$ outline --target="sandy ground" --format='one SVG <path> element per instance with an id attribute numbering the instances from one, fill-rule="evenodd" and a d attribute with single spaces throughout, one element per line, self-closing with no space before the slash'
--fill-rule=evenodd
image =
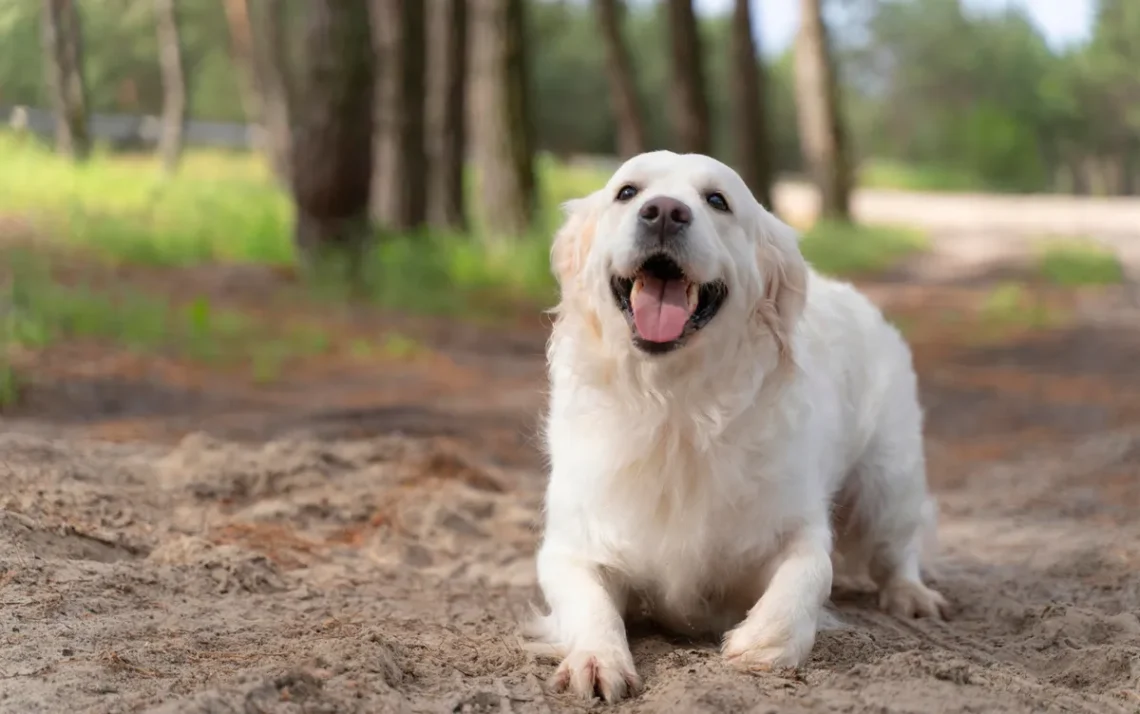
<path id="1" fill-rule="evenodd" d="M 931 251 L 908 264 L 908 276 L 926 283 L 940 283 L 984 280 L 998 273 L 1020 272 L 1033 265 L 1042 242 L 1079 239 L 1096 243 L 1118 256 L 1133 287 L 1133 300 L 1140 306 L 1140 199 L 1133 197 L 1084 197 L 1057 195 L 998 195 L 963 193 L 926 193 L 860 188 L 852 196 L 852 213 L 858 221 L 873 224 L 892 224 L 923 228 L 931 239 Z M 807 221 L 818 212 L 818 193 L 808 184 L 784 180 L 774 190 L 774 209 L 789 221 Z"/>
<path id="2" fill-rule="evenodd" d="M 517 646 L 516 625 L 536 599 L 533 562 L 543 475 L 534 432 L 543 401 L 542 325 L 502 332 L 435 323 L 420 336 L 436 350 L 429 359 L 301 374 L 287 384 L 255 389 L 72 344 L 44 354 L 27 400 L 0 423 L 0 712 L 330 713 L 339 712 L 557 712 L 595 708 L 543 688 L 556 664 L 531 658 Z M 1016 331 L 982 340 L 968 322 L 934 321 L 976 298 L 970 290 L 884 283 L 866 290 L 911 329 L 928 417 L 929 476 L 943 506 L 934 582 L 959 608 L 952 622 L 900 621 L 878 613 L 868 593 L 836 591 L 833 600 L 845 627 L 821 634 L 809 663 L 794 676 L 740 674 L 723 664 L 714 643 L 675 640 L 653 631 L 631 633 L 635 661 L 648 687 L 642 696 L 610 709 L 633 712 L 1140 712 L 1140 354 L 1140 316 L 1119 297 L 1080 298 L 1070 324 L 1045 332 Z"/>

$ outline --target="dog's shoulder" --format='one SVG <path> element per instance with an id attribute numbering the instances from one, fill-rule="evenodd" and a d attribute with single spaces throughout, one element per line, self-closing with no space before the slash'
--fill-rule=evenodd
<path id="1" fill-rule="evenodd" d="M 808 298 L 797 336 L 798 348 L 827 359 L 826 355 L 851 367 L 855 363 L 867 363 L 864 367 L 871 368 L 872 363 L 898 365 L 900 360 L 909 362 L 910 350 L 903 336 L 873 300 L 851 283 L 818 273 L 812 269 L 808 282 Z"/>

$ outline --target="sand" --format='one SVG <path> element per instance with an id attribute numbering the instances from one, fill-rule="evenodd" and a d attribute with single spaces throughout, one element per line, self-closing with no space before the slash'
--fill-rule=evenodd
<path id="1" fill-rule="evenodd" d="M 543 690 L 555 664 L 528 657 L 516 641 L 517 623 L 537 597 L 533 568 L 541 478 L 533 469 L 505 467 L 452 439 L 391 436 L 352 440 L 283 436 L 263 444 L 239 443 L 193 433 L 171 447 L 10 434 L 1 437 L 0 586 L 0 709 L 9 712 L 542 712 L 575 710 L 586 705 Z M 943 514 L 934 582 L 960 609 L 952 622 L 900 621 L 876 612 L 870 595 L 839 591 L 834 598 L 845 627 L 821 635 L 807 666 L 796 677 L 743 675 L 724 665 L 713 643 L 674 641 L 653 632 L 633 634 L 633 654 L 648 687 L 643 695 L 616 708 L 621 711 L 766 712 L 1137 712 L 1140 703 L 1140 428 L 1120 428 L 1090 435 L 1061 448 L 1033 448 L 1011 460 L 960 470 L 951 451 L 931 443 Z"/>

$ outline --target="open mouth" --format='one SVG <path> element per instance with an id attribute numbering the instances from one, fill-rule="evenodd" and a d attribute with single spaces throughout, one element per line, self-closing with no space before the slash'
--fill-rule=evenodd
<path id="1" fill-rule="evenodd" d="M 635 344 L 644 351 L 654 354 L 663 354 L 679 347 L 693 334 L 705 326 L 717 313 L 727 297 L 727 285 L 721 280 L 699 284 L 688 279 L 680 265 L 672 258 L 663 254 L 656 254 L 645 260 L 632 277 L 615 276 L 611 281 L 611 289 L 618 306 L 629 322 L 633 331 Z"/>

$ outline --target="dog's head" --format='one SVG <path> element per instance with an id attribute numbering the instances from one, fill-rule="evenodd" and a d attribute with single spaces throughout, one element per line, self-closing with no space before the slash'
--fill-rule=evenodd
<path id="1" fill-rule="evenodd" d="M 669 359 L 669 355 L 699 350 L 722 350 L 758 338 L 770 338 L 783 357 L 789 353 L 791 333 L 805 305 L 807 267 L 800 253 L 796 233 L 757 202 L 739 175 L 725 164 L 706 156 L 658 151 L 632 157 L 617 170 L 603 189 L 566 205 L 567 220 L 555 236 L 551 262 L 562 289 L 562 316 L 583 318 L 609 353 L 629 352 L 642 359 Z"/>

